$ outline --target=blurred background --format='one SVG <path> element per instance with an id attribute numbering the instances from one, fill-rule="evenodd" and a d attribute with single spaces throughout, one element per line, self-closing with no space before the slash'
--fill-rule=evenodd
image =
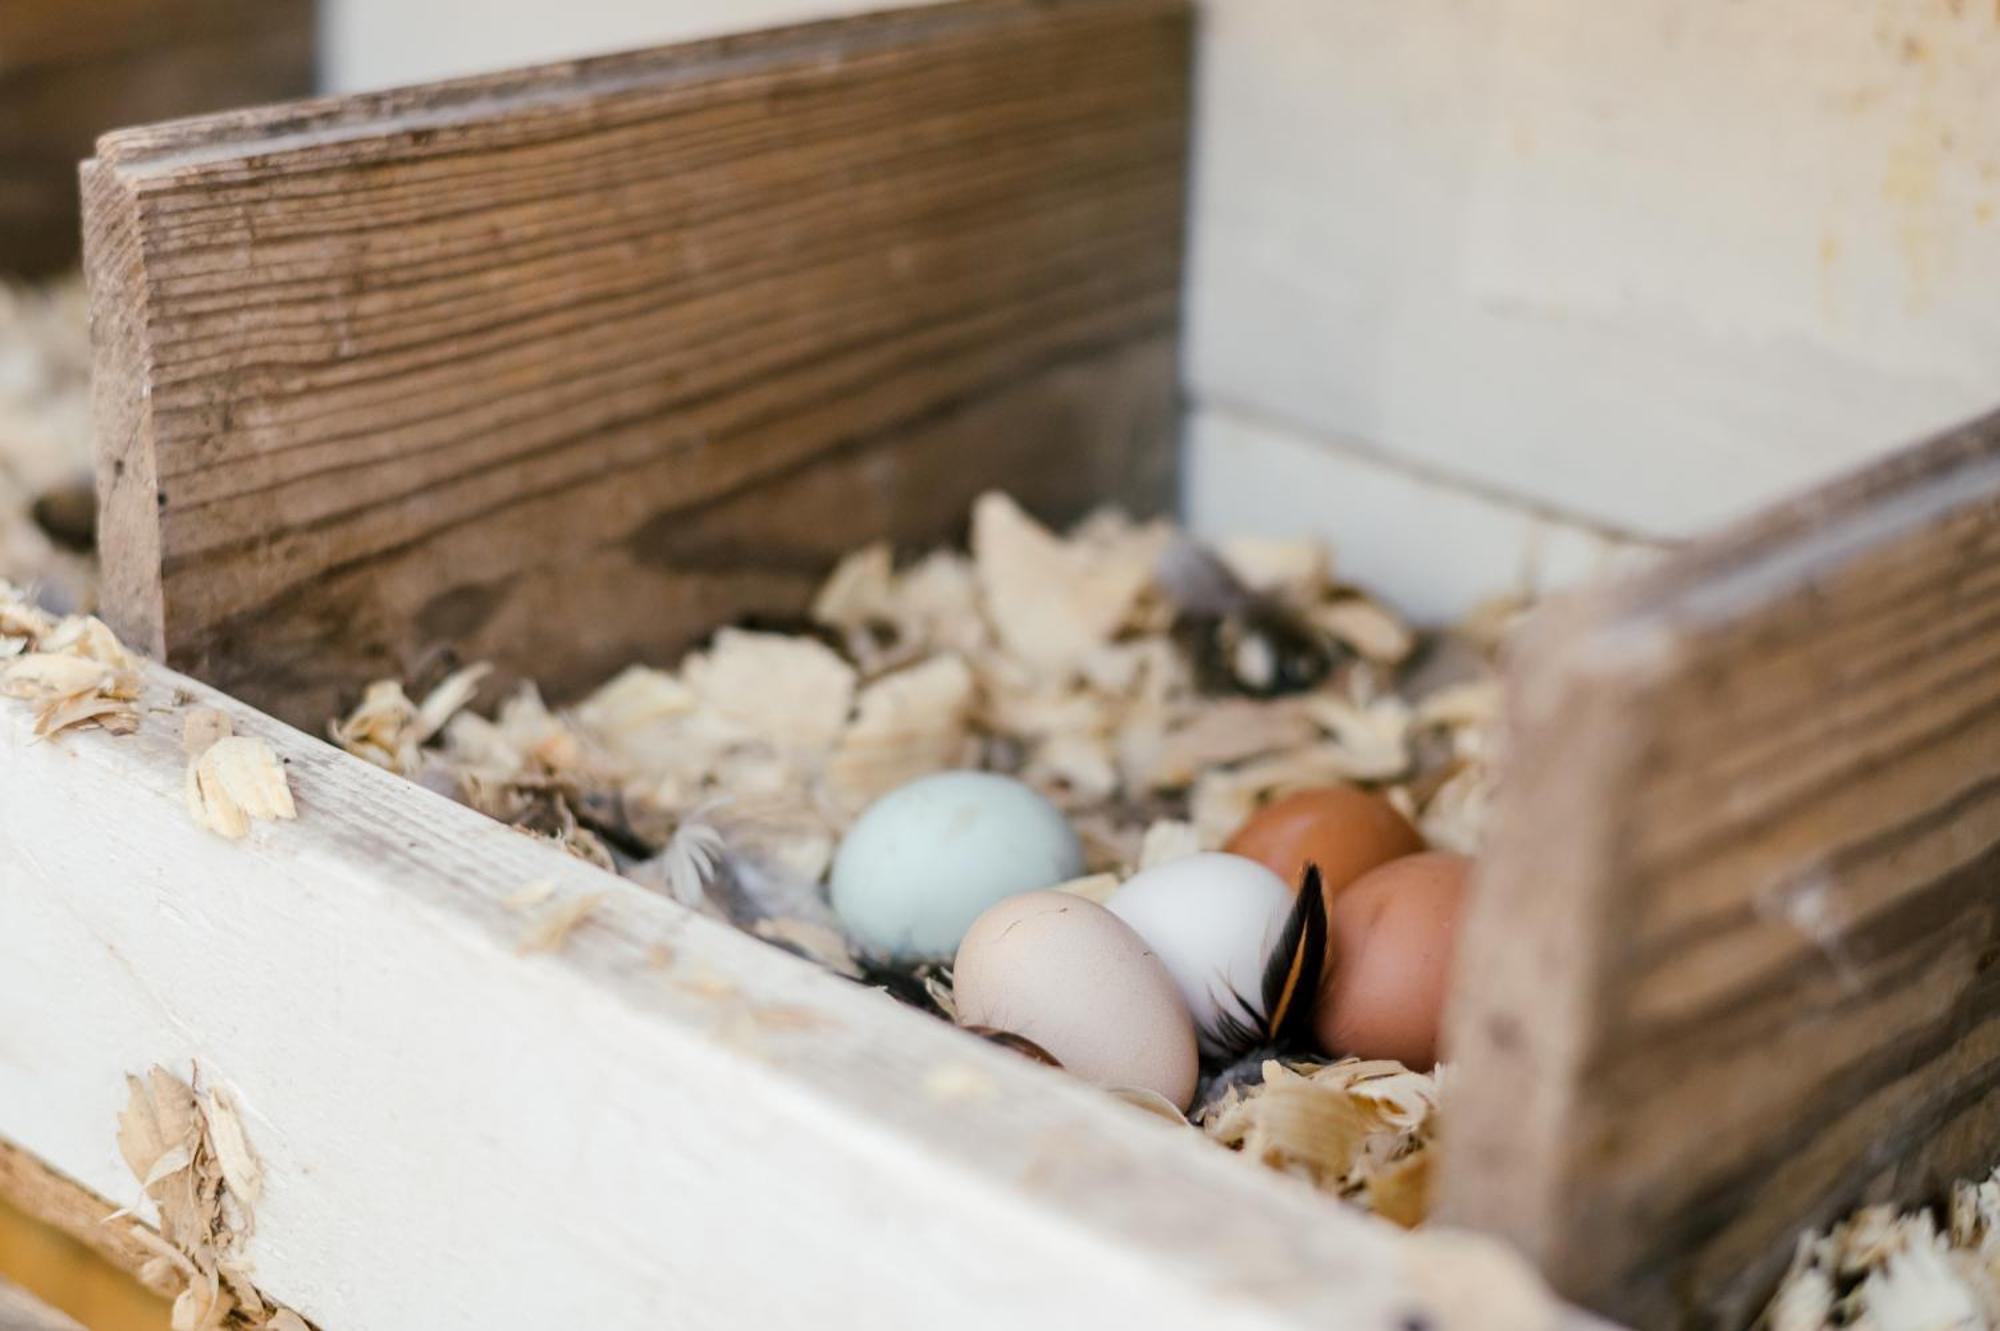
<path id="1" fill-rule="evenodd" d="M 1347 572 L 1425 619 L 1452 615 L 1492 589 L 1497 568 L 1535 592 L 1668 544 L 2000 401 L 2000 5 L 1991 0 L 1402 0 L 1206 0 L 1203 19 L 1184 376 L 1187 514 L 1199 529 L 1327 536 Z M 75 285 L 75 163 L 106 128 L 310 92 L 349 92 L 884 7 L 882 0 L 63 0 L 0 0 L 0 575 L 80 580 L 77 500 L 88 444 L 82 304 Z M 163 1325 L 154 1309 L 59 1239 L 0 1216 L 0 1270 L 97 1326 Z"/>

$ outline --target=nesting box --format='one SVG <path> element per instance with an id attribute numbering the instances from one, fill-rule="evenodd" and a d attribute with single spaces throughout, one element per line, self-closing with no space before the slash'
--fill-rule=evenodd
<path id="1" fill-rule="evenodd" d="M 150 657 L 139 731 L 34 744 L 13 711 L 0 776 L 8 1009 L 30 1015 L 0 1037 L 0 1180 L 30 1205 L 90 1222 L 133 1189 L 112 1137 L 130 1071 L 189 1063 L 228 1086 L 262 1158 L 255 1282 L 323 1327 L 869 1323 L 886 1326 L 1505 1327 L 1741 1325 L 1786 1264 L 1797 1236 L 1863 1198 L 1916 1197 L 1991 1160 L 2000 1117 L 2000 417 L 1950 432 L 1543 612 L 1510 663 L 1507 776 L 1456 978 L 1441 1223 L 1407 1235 L 1145 1121 L 1121 1106 L 487 820 L 314 738 L 343 696 L 444 646 L 573 689 L 747 612 L 795 611 L 839 552 L 868 539 L 943 539 L 974 493 L 1000 485 L 1053 518 L 1111 499 L 1147 511 L 1172 500 L 1192 26 L 1174 0 L 978 0 L 432 86 L 112 133 L 85 169 L 108 617 Z M 186 816 L 179 714 L 214 707 L 283 758 L 300 817 L 240 843 L 213 838 Z M 507 899 L 530 883 L 600 903 L 560 953 L 523 957 Z M 95 1230 L 135 1264 L 144 1246 Z"/>

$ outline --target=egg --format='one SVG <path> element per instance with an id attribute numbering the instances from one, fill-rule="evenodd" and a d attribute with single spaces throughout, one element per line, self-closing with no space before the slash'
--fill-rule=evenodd
<path id="1" fill-rule="evenodd" d="M 1084 865 L 1080 842 L 1058 809 L 1029 787 L 1006 776 L 974 771 L 948 771 L 920 778 L 891 791 L 866 809 L 842 841 L 831 869 L 831 905 L 849 934 L 871 954 L 901 963 L 949 959 L 970 924 L 993 903 L 1018 893 L 1054 886 L 1079 876 Z"/>
<path id="2" fill-rule="evenodd" d="M 1364 874 L 1335 898 L 1330 909 L 1330 974 L 1315 1012 L 1315 1034 L 1327 1052 L 1398 1060 L 1413 1068 L 1425 1069 L 1436 1063 L 1441 1022 L 1449 991 L 1457 928 L 1464 909 L 1472 861 L 1460 855 L 1433 851 L 1397 859 Z"/>
<path id="3" fill-rule="evenodd" d="M 1225 850 L 1261 862 L 1296 889 L 1307 863 L 1318 864 L 1329 908 L 1338 893 L 1363 874 L 1394 859 L 1424 850 L 1423 839 L 1409 821 L 1383 798 L 1352 785 L 1341 784 L 1298 791 L 1274 801 L 1249 818 L 1228 841 Z"/>
<path id="4" fill-rule="evenodd" d="M 1203 853 L 1172 860 L 1138 873 L 1109 897 L 1106 906 L 1146 941 L 1175 980 L 1199 1031 L 1203 1052 L 1223 1055 L 1242 1043 L 1231 1039 L 1234 1029 L 1262 1026 L 1262 976 L 1269 955 L 1281 933 L 1292 902 L 1293 890 L 1265 866 L 1234 854 Z"/>
<path id="5" fill-rule="evenodd" d="M 1072 892 L 1036 891 L 1007 898 L 977 917 L 957 950 L 953 973 L 956 1013 L 961 1024 L 1011 1033 L 1039 1048 L 1069 1072 L 1102 1086 L 1153 1091 L 1184 1110 L 1192 1100 L 1199 1069 L 1194 1024 L 1171 975 L 1131 928 L 1105 908 Z"/>

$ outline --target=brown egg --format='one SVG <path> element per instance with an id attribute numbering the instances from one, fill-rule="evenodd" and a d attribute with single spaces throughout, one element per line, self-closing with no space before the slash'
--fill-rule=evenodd
<path id="1" fill-rule="evenodd" d="M 1364 874 L 1336 898 L 1330 909 L 1330 973 L 1315 1015 L 1315 1033 L 1327 1052 L 1396 1060 L 1422 1070 L 1437 1060 L 1440 1025 L 1449 989 L 1457 928 L 1463 911 L 1472 861 L 1455 853 L 1429 852 L 1400 858 Z"/>
<path id="2" fill-rule="evenodd" d="M 1368 871 L 1395 859 L 1422 851 L 1425 845 L 1416 829 L 1385 799 L 1354 786 L 1342 784 L 1300 791 L 1274 801 L 1248 819 L 1227 843 L 1226 851 L 1264 863 L 1296 890 L 1307 862 L 1318 864 L 1329 908 L 1339 892 Z"/>

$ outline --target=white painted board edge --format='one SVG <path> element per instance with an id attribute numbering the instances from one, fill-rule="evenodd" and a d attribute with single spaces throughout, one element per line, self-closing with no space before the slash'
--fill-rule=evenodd
<path id="1" fill-rule="evenodd" d="M 1241 533 L 1320 539 L 1333 551 L 1337 576 L 1358 583 L 1419 623 L 1446 624 L 1491 597 L 1539 597 L 1635 567 L 1669 548 L 1503 494 L 1462 483 L 1399 460 L 1339 446 L 1269 418 L 1209 405 L 1191 411 L 1184 438 L 1185 517 L 1197 534 L 1219 538 Z"/>
<path id="2" fill-rule="evenodd" d="M 127 1074 L 156 1063 L 230 1088 L 267 1175 L 248 1254 L 265 1290 L 333 1331 L 800 1326 L 1237 1328 L 1537 1328 L 1573 1320 L 1514 1257 L 1484 1240 L 1443 1231 L 1410 1237 L 1130 1108 L 542 845 L 163 669 L 149 667 L 143 730 L 129 738 L 86 732 L 34 743 L 24 706 L 0 705 L 0 1134 L 115 1202 L 141 1200 L 113 1142 Z M 287 764 L 300 815 L 231 843 L 195 827 L 182 803 L 181 713 L 190 705 L 220 706 L 242 734 L 266 737 Z M 606 897 L 558 954 L 519 955 L 526 920 L 503 899 L 536 882 Z"/>

